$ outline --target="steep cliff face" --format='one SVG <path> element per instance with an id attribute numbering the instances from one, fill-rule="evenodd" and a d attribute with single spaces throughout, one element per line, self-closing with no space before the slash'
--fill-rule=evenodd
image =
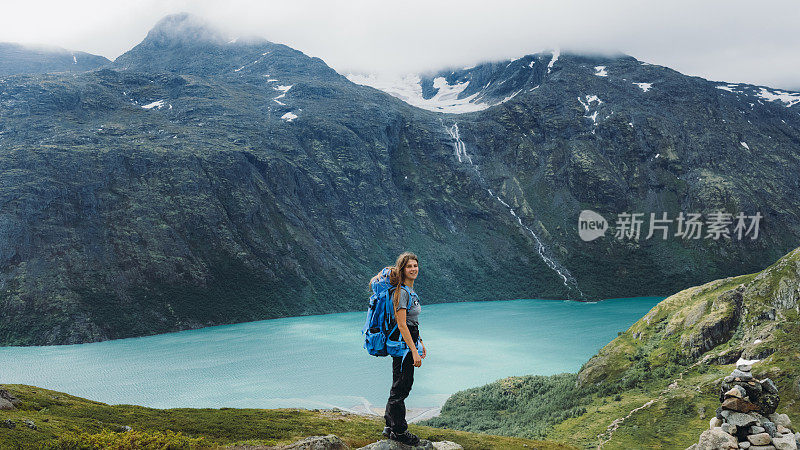
<path id="1" fill-rule="evenodd" d="M 446 169 L 452 152 L 444 130 L 431 133 L 425 116 L 378 92 L 358 88 L 343 80 L 311 82 L 294 73 L 272 72 L 275 82 L 258 73 L 235 82 L 209 77 L 104 70 L 65 80 L 56 76 L 17 77 L 4 86 L 4 98 L 13 113 L 3 119 L 3 223 L 0 332 L 4 344 L 74 343 L 156 333 L 216 324 L 305 314 L 362 309 L 370 276 L 406 248 L 416 251 L 422 260 L 423 277 L 436 281 L 423 290 L 428 301 L 524 297 L 534 290 L 552 298 L 569 295 L 556 274 L 527 254 L 532 245 L 510 220 L 495 221 L 492 204 L 473 195 L 477 189 L 465 173 Z M 53 115 L 70 118 L 53 122 Z"/>
<path id="2" fill-rule="evenodd" d="M 780 349 L 790 350 L 785 346 L 798 338 L 787 333 L 798 326 L 800 291 L 800 249 L 796 249 L 765 270 L 755 274 L 719 280 L 682 291 L 664 300 L 628 330 L 605 347 L 584 366 L 579 374 L 579 381 L 584 384 L 617 378 L 636 363 L 634 356 L 641 349 L 648 349 L 646 357 L 651 367 L 671 362 L 683 364 L 703 363 L 732 364 L 741 358 L 748 360 L 760 360 L 768 358 Z"/>
<path id="3" fill-rule="evenodd" d="M 588 299 L 668 293 L 718 277 L 755 270 L 797 245 L 800 177 L 800 115 L 792 93 L 770 100 L 773 91 L 714 83 L 624 57 L 537 54 L 506 64 L 488 64 L 439 76 L 448 83 L 467 84 L 458 97 L 480 96 L 493 106 L 468 114 L 444 114 L 417 108 L 376 90 L 349 82 L 318 59 L 261 39 L 228 40 L 189 16 L 173 16 L 159 23 L 143 42 L 105 69 L 76 75 L 15 75 L 0 80 L 0 344 L 28 345 L 85 342 L 281 316 L 362 309 L 368 278 L 404 250 L 414 250 L 422 259 L 421 293 L 425 302 L 538 297 Z M 579 240 L 576 220 L 581 209 L 594 209 L 611 220 L 620 212 L 662 213 L 729 211 L 764 215 L 758 239 L 613 239 L 612 234 L 591 243 Z M 711 341 L 690 341 L 697 348 L 707 347 L 730 332 L 723 325 Z M 421 79 L 425 93 L 443 82 Z"/>

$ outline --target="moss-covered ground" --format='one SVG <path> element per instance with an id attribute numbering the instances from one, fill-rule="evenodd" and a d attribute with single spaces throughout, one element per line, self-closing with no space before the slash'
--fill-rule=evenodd
<path id="1" fill-rule="evenodd" d="M 352 414 L 334 410 L 205 408 L 155 409 L 132 405 L 110 405 L 33 386 L 12 384 L 0 386 L 22 401 L 17 410 L 0 411 L 0 425 L 9 419 L 17 424 L 13 429 L 0 427 L 0 449 L 29 448 L 105 448 L 112 442 L 119 448 L 214 448 L 235 445 L 273 445 L 288 444 L 309 436 L 335 434 L 354 449 L 382 439 L 383 419 Z M 466 449 L 568 449 L 572 447 L 561 444 L 519 438 L 495 436 L 412 425 L 409 429 L 423 438 L 435 441 L 447 440 L 459 443 Z M 127 438 L 138 444 L 130 446 L 123 445 L 125 433 L 134 436 L 138 433 L 139 439 Z M 31 429 L 25 425 L 25 420 L 33 421 L 37 429 Z M 148 440 L 158 443 L 148 447 L 144 443 Z M 126 426 L 131 427 L 133 431 L 124 432 Z"/>
<path id="2" fill-rule="evenodd" d="M 430 425 L 568 443 L 585 448 L 626 449 L 641 448 L 684 449 L 697 441 L 719 405 L 719 387 L 723 377 L 730 374 L 739 358 L 754 360 L 753 373 L 759 379 L 770 378 L 777 384 L 781 398 L 777 412 L 787 414 L 796 424 L 800 422 L 800 261 L 799 248 L 761 272 L 718 280 L 684 290 L 664 300 L 590 359 L 578 374 L 514 377 L 454 394 L 444 405 L 441 415 L 425 422 Z"/>

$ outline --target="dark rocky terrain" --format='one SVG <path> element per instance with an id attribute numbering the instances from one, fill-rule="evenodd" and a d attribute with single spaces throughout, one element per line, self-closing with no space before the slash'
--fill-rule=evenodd
<path id="1" fill-rule="evenodd" d="M 89 71 L 109 64 L 112 62 L 104 57 L 83 52 L 75 51 L 58 48 L 27 46 L 13 43 L 0 43 L 0 76 L 20 74 L 48 73 L 55 72 L 68 72 L 73 73 Z"/>
<path id="2" fill-rule="evenodd" d="M 623 56 L 530 55 L 513 62 L 444 73 L 454 82 L 474 78 L 492 107 L 468 114 L 443 114 L 416 108 L 377 90 L 352 83 L 318 59 L 256 37 L 232 41 L 187 14 L 164 18 L 141 43 L 100 70 L 71 74 L 29 72 L 0 77 L 0 345 L 68 344 L 151 334 L 219 324 L 325 312 L 362 310 L 370 277 L 404 250 L 414 250 L 422 259 L 419 289 L 423 302 L 533 298 L 591 299 L 666 294 L 712 279 L 756 271 L 800 242 L 800 108 L 792 94 L 755 86 L 711 82 Z M 609 219 L 622 212 L 710 213 L 716 211 L 763 215 L 758 239 L 645 239 L 647 224 L 639 241 L 613 239 L 613 231 L 593 242 L 583 242 L 577 234 L 577 216 L 582 209 L 593 209 Z"/>

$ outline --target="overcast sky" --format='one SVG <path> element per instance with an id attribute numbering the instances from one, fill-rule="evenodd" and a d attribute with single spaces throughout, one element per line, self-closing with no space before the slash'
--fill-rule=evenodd
<path id="1" fill-rule="evenodd" d="M 45 44 L 102 55 L 112 60 L 140 42 L 152 26 L 165 15 L 184 11 L 196 14 L 234 34 L 255 34 L 321 58 L 341 73 L 356 72 L 406 73 L 469 65 L 486 60 L 502 60 L 553 48 L 577 51 L 621 52 L 647 62 L 671 67 L 683 73 L 721 81 L 744 82 L 800 91 L 800 4 L 799 0 L 727 1 L 642 0 L 584 1 L 548 0 L 523 2 L 503 0 L 481 1 L 284 0 L 280 1 L 230 0 L 226 1 L 150 0 L 122 1 L 98 0 L 53 1 L 26 0 L 4 4 L 0 18 L 0 41 Z"/>

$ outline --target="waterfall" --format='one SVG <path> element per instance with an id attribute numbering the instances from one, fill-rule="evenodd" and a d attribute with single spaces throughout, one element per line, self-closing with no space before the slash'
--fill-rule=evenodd
<path id="1" fill-rule="evenodd" d="M 551 256 L 541 239 L 536 232 L 524 223 L 511 206 L 489 188 L 478 166 L 473 162 L 471 157 L 467 153 L 465 143 L 461 140 L 458 125 L 455 121 L 452 126 L 446 126 L 442 120 L 441 123 L 451 138 L 456 157 L 459 163 L 466 164 L 474 171 L 483 187 L 485 188 L 490 197 L 499 202 L 510 214 L 525 231 L 532 237 L 535 243 L 536 251 L 541 260 L 561 278 L 565 287 L 572 291 L 576 291 L 580 299 L 586 299 L 583 293 L 579 288 L 576 279 L 572 276 L 568 270 Z"/>

